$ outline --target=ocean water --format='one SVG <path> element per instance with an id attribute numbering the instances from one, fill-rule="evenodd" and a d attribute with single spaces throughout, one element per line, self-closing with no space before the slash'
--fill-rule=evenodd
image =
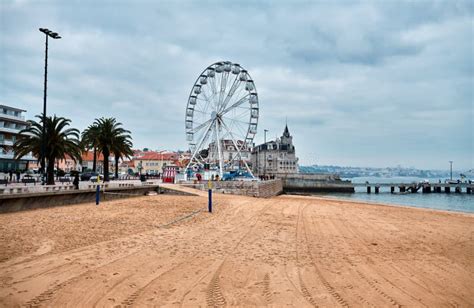
<path id="1" fill-rule="evenodd" d="M 466 194 L 464 188 L 462 194 L 457 194 L 452 192 L 449 194 L 443 193 L 434 193 L 424 194 L 420 191 L 416 193 L 402 194 L 390 194 L 390 188 L 380 188 L 380 193 L 375 195 L 373 187 L 371 194 L 367 194 L 365 187 L 356 187 L 356 192 L 352 194 L 342 193 L 323 194 L 326 196 L 357 201 L 364 201 L 374 203 L 391 204 L 396 205 L 435 209 L 470 213 L 474 213 L 474 194 Z M 378 178 L 379 177 L 359 177 L 350 179 L 354 183 L 364 183 L 367 181 L 370 183 L 408 183 L 421 181 L 426 179 L 410 177 Z M 427 179 L 432 183 L 438 182 L 439 179 Z"/>

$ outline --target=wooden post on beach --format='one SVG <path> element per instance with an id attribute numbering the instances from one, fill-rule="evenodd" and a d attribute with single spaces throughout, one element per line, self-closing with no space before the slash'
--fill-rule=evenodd
<path id="1" fill-rule="evenodd" d="M 375 193 L 378 194 L 379 192 L 380 186 L 375 186 Z"/>

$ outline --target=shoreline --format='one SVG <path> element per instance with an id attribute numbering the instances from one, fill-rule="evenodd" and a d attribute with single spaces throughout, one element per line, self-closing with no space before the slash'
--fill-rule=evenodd
<path id="1" fill-rule="evenodd" d="M 458 210 L 442 209 L 426 207 L 411 205 L 396 203 L 388 203 L 377 201 L 363 200 L 346 198 L 342 196 L 341 197 L 324 194 L 303 194 L 289 193 L 285 193 L 281 195 L 292 196 L 296 196 L 309 197 L 317 199 L 325 200 L 338 201 L 342 201 L 352 203 L 358 203 L 372 205 L 385 206 L 401 208 L 408 208 L 412 209 L 434 211 L 438 212 L 451 213 L 464 214 L 474 216 L 474 211 L 466 211 Z"/>

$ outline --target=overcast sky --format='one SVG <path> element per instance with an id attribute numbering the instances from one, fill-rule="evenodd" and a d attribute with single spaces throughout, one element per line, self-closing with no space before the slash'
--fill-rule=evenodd
<path id="1" fill-rule="evenodd" d="M 28 120 L 43 111 L 44 35 L 37 30 L 42 26 L 57 31 L 64 38 L 50 41 L 48 75 L 48 113 L 70 118 L 73 125 L 81 130 L 99 117 L 115 117 L 132 131 L 135 148 L 168 149 L 187 149 L 184 127 L 184 114 L 190 89 L 199 73 L 210 64 L 223 59 L 239 63 L 253 76 L 259 95 L 260 116 L 256 143 L 263 142 L 263 129 L 269 129 L 267 139 L 282 135 L 286 117 L 301 164 L 329 164 L 359 166 L 412 166 L 420 168 L 447 169 L 452 159 L 456 170 L 474 169 L 474 105 L 473 1 L 303 1 L 18 1 L 0 0 L 0 103 L 26 109 Z"/>

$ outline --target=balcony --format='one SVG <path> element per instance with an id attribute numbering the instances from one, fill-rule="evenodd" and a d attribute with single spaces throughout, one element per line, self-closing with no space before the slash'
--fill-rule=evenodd
<path id="1" fill-rule="evenodd" d="M 0 145 L 13 146 L 14 143 L 13 140 L 5 139 L 0 139 Z"/>
<path id="2" fill-rule="evenodd" d="M 0 118 L 12 120 L 18 122 L 25 123 L 26 125 L 25 117 L 23 116 L 16 116 L 8 114 L 2 113 L 0 113 Z"/>
<path id="3" fill-rule="evenodd" d="M 0 159 L 14 159 L 14 153 L 11 151 L 5 153 L 1 152 L 0 153 Z M 24 156 L 20 159 L 18 160 L 23 160 L 36 161 L 36 158 L 34 157 L 30 154 Z"/>
<path id="4" fill-rule="evenodd" d="M 0 152 L 0 159 L 13 159 L 14 157 L 14 156 L 13 152 L 5 152 L 7 153 Z"/>
<path id="5" fill-rule="evenodd" d="M 0 126 L 0 132 L 10 133 L 14 134 L 18 134 L 19 133 L 21 129 L 6 127 L 4 127 Z"/>

